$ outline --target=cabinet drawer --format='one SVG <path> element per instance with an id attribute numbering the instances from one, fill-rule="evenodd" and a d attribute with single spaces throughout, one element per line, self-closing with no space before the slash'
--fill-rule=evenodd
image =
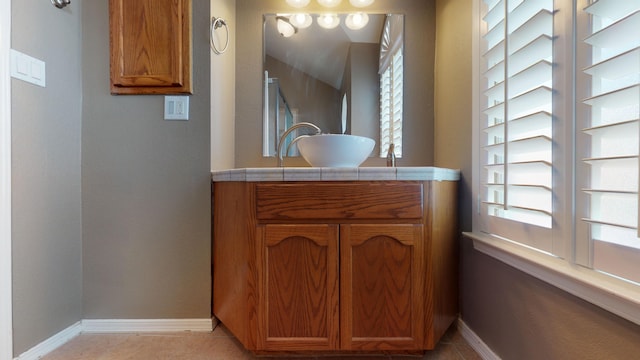
<path id="1" fill-rule="evenodd" d="M 315 219 L 418 219 L 423 216 L 423 184 L 419 182 L 367 182 L 331 183 L 298 183 L 262 183 L 256 184 L 256 216 L 258 220 Z"/>

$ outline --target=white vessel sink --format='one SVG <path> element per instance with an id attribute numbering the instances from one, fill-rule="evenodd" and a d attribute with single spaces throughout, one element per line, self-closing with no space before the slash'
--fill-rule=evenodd
<path id="1" fill-rule="evenodd" d="M 307 136 L 297 139 L 297 143 L 298 149 L 303 158 L 313 167 L 357 167 L 364 162 L 371 153 L 375 145 L 375 141 L 369 138 L 360 136 L 341 134 L 321 134 L 319 135 Z"/>

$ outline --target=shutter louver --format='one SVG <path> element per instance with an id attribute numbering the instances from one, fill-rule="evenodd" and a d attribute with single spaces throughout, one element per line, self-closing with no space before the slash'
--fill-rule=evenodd
<path id="1" fill-rule="evenodd" d="M 380 76 L 380 88 L 381 92 L 380 97 L 380 157 L 385 157 L 390 144 L 390 131 L 391 105 L 390 101 L 391 95 L 390 85 L 391 86 L 390 68 L 387 68 Z"/>
<path id="2" fill-rule="evenodd" d="M 486 50 L 483 55 L 484 71 L 484 99 L 483 107 L 484 135 L 482 139 L 485 151 L 481 211 L 488 215 L 485 232 L 512 239 L 544 251 L 552 252 L 552 241 L 548 233 L 552 225 L 552 88 L 553 46 L 553 0 L 485 1 L 487 10 L 483 19 L 487 30 L 484 36 Z M 514 221 L 524 226 L 510 226 Z"/>
<path id="3" fill-rule="evenodd" d="M 392 125 L 394 149 L 396 157 L 402 157 L 402 132 L 403 110 L 403 56 L 402 51 L 397 51 L 393 58 L 392 70 L 393 78 L 393 108 Z"/>
<path id="4" fill-rule="evenodd" d="M 590 14 L 591 34 L 582 41 L 590 47 L 590 61 L 583 71 L 590 80 L 590 93 L 583 102 L 589 109 L 583 123 L 579 123 L 588 148 L 582 159 L 585 176 L 582 192 L 586 197 L 586 212 L 582 220 L 587 224 L 590 254 L 579 262 L 598 270 L 640 283 L 640 272 L 637 265 L 640 261 L 640 240 L 638 233 L 638 192 L 639 170 L 638 159 L 640 152 L 640 0 L 619 1 L 600 0 L 593 3 L 583 10 Z"/>
<path id="5" fill-rule="evenodd" d="M 394 152 L 397 158 L 402 157 L 402 133 L 403 111 L 403 63 L 402 46 L 393 54 L 389 65 L 380 76 L 380 112 L 381 116 L 380 125 L 380 157 L 386 157 L 390 144 L 394 142 Z"/>

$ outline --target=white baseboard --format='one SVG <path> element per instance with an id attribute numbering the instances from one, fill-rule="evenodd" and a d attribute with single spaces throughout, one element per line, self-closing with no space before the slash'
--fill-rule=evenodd
<path id="1" fill-rule="evenodd" d="M 86 319 L 78 322 L 56 334 L 20 355 L 13 360 L 36 360 L 66 343 L 73 338 L 83 333 L 125 333 L 148 332 L 178 332 L 183 331 L 206 332 L 212 331 L 218 320 L 214 318 L 212 319 Z"/>
<path id="2" fill-rule="evenodd" d="M 472 329 L 467 326 L 460 317 L 458 320 L 458 330 L 462 336 L 469 344 L 478 354 L 483 360 L 501 360 L 499 356 L 494 353 L 481 339 Z"/>
<path id="3" fill-rule="evenodd" d="M 76 323 L 65 329 L 20 355 L 14 360 L 37 360 L 82 333 L 124 333 L 147 332 L 175 332 L 184 331 L 207 332 L 212 331 L 219 321 L 214 317 L 213 319 L 86 319 Z M 501 360 L 462 320 L 458 319 L 458 329 L 462 336 L 477 353 L 485 360 Z"/>
<path id="4" fill-rule="evenodd" d="M 82 332 L 82 325 L 80 321 L 63 330 L 32 348 L 18 356 L 15 360 L 36 360 L 59 347 L 78 335 Z"/>
<path id="5" fill-rule="evenodd" d="M 213 330 L 213 319 L 86 319 L 82 321 L 82 333 L 120 333 L 143 332 L 178 332 L 182 331 L 209 332 Z"/>

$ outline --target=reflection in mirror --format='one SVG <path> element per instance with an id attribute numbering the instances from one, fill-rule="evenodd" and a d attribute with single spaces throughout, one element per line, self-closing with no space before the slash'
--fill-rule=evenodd
<path id="1" fill-rule="evenodd" d="M 394 143 L 397 157 L 401 157 L 402 141 L 403 38 L 404 24 L 404 15 L 365 14 L 347 19 L 347 14 L 338 14 L 339 24 L 331 29 L 319 26 L 320 15 L 303 16 L 276 14 L 264 15 L 264 71 L 263 156 L 275 156 L 279 138 L 291 125 L 301 122 L 310 122 L 320 127 L 324 133 L 344 133 L 368 137 L 376 140 L 376 147 L 372 153 L 385 157 L 390 143 Z M 289 155 L 297 155 L 297 149 L 293 146 Z M 291 137 L 306 133 L 302 130 Z"/>

